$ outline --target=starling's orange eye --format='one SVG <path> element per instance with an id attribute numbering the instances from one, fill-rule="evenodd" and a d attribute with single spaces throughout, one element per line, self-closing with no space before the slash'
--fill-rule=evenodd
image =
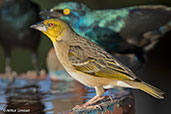
<path id="1" fill-rule="evenodd" d="M 68 15 L 69 15 L 71 11 L 69 11 L 71 10 L 67 8 L 63 10 L 63 14 Z"/>
<path id="2" fill-rule="evenodd" d="M 50 27 L 54 27 L 54 25 L 55 24 L 51 23 L 47 25 Z"/>

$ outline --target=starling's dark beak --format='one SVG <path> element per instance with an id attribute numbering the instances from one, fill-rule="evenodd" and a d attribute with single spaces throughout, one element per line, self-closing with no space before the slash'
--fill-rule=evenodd
<path id="1" fill-rule="evenodd" d="M 63 11 L 61 10 L 47 9 L 46 10 L 42 10 L 39 14 L 41 17 L 45 17 L 54 18 L 60 18 L 58 17 L 63 16 Z"/>
<path id="2" fill-rule="evenodd" d="M 39 22 L 35 24 L 30 26 L 30 28 L 32 28 L 43 32 L 47 32 L 47 27 L 46 26 L 43 22 Z"/>

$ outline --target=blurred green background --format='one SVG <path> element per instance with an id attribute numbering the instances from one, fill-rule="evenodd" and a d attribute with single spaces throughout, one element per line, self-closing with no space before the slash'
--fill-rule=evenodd
<path id="1" fill-rule="evenodd" d="M 171 33 L 168 33 L 157 45 L 157 46 L 148 53 L 148 61 L 144 67 L 136 73 L 138 77 L 142 78 L 144 80 L 149 83 L 158 87 L 166 93 L 165 97 L 167 98 L 164 100 L 159 100 L 155 99 L 148 95 L 142 92 L 140 92 L 136 90 L 134 93 L 135 97 L 136 109 L 136 114 L 170 114 L 171 100 L 171 64 L 170 57 L 171 59 L 170 53 Z M 166 5 L 171 7 L 171 0 L 71 0 L 73 1 L 82 2 L 86 4 L 91 8 L 97 9 L 112 8 L 117 8 L 130 6 L 139 5 L 145 5 L 150 4 L 148 5 L 159 4 Z M 31 52 L 27 50 L 19 49 L 15 49 L 17 50 L 12 51 L 12 61 L 11 65 L 13 69 L 17 71 L 18 73 L 25 72 L 28 70 L 33 69 L 33 67 L 31 61 Z M 46 59 L 47 53 L 50 47 L 52 47 L 52 43 L 50 41 L 46 36 L 42 34 L 42 38 L 39 47 L 38 56 L 39 68 L 42 69 L 42 68 L 46 68 Z M 70 0 L 34 0 L 35 2 L 39 4 L 41 9 L 51 8 L 55 5 L 60 2 L 67 1 L 72 1 Z M 0 48 L 0 73 L 4 73 L 4 66 L 5 62 L 4 55 L 1 45 Z"/>

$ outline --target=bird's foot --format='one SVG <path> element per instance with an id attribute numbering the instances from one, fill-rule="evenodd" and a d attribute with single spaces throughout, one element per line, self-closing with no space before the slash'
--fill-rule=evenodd
<path id="1" fill-rule="evenodd" d="M 87 106 L 81 105 L 77 105 L 72 109 L 77 111 L 86 110 L 91 110 L 89 109 L 93 110 L 91 109 L 97 109 L 102 110 L 102 107 L 99 105 L 91 105 Z"/>
<path id="2" fill-rule="evenodd" d="M 107 101 L 109 99 L 113 101 L 113 98 L 109 96 L 96 96 L 94 97 L 87 102 L 81 105 L 76 105 L 73 109 L 73 110 L 77 110 L 90 109 L 97 109 L 97 108 L 101 110 L 101 106 L 99 104 L 103 102 L 103 101 Z"/>
<path id="3" fill-rule="evenodd" d="M 10 74 L 12 72 L 12 68 L 10 66 L 6 66 L 5 71 L 6 74 Z"/>
<path id="4" fill-rule="evenodd" d="M 17 76 L 17 72 L 12 70 L 12 68 L 8 66 L 6 66 L 5 71 L 5 75 L 10 78 L 12 78 L 16 76 Z"/>
<path id="5" fill-rule="evenodd" d="M 43 69 L 39 71 L 29 71 L 31 70 L 27 71 L 26 76 L 32 79 L 44 79 L 47 75 L 45 70 Z"/>

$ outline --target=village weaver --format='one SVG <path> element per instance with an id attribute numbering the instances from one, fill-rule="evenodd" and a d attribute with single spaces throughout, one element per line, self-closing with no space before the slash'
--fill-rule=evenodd
<path id="1" fill-rule="evenodd" d="M 91 104 L 93 104 L 101 99 L 105 97 L 101 95 L 103 95 L 105 91 L 104 89 L 115 88 L 113 87 L 130 88 L 139 89 L 149 94 L 158 99 L 162 99 L 164 98 L 163 94 L 165 94 L 160 90 L 136 77 L 136 75 L 128 68 L 118 61 L 112 56 L 94 43 L 83 37 L 74 32 L 69 25 L 62 21 L 57 19 L 48 19 L 33 25 L 30 27 L 40 31 L 47 35 L 53 43 L 57 57 L 67 72 L 75 79 L 85 85 L 91 87 L 95 88 L 96 94 L 96 96 L 94 97 L 86 103 L 76 108 L 83 108 L 87 107 Z"/>

